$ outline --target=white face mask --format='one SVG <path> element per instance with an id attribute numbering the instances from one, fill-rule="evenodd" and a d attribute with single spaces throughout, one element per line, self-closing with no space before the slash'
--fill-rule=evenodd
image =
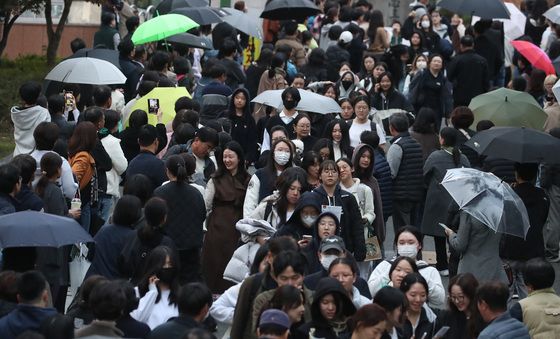
<path id="1" fill-rule="evenodd" d="M 289 161 L 290 157 L 290 153 L 289 152 L 279 151 L 275 151 L 274 154 L 274 159 L 277 164 L 281 166 L 282 166 L 286 165 Z"/>
<path id="2" fill-rule="evenodd" d="M 398 245 L 397 247 L 397 251 L 400 256 L 405 256 L 410 258 L 415 259 L 418 253 L 418 250 L 417 245 Z"/>
<path id="3" fill-rule="evenodd" d="M 422 28 L 426 29 L 430 27 L 430 21 L 426 20 L 423 20 L 421 23 Z"/>
<path id="4" fill-rule="evenodd" d="M 419 61 L 416 63 L 416 67 L 419 69 L 425 69 L 427 66 L 427 62 L 423 61 Z"/>
<path id="5" fill-rule="evenodd" d="M 328 270 L 332 262 L 338 258 L 338 256 L 336 255 L 331 255 L 321 254 L 321 258 L 320 262 L 322 266 L 325 270 Z"/>
<path id="6" fill-rule="evenodd" d="M 303 224 L 309 227 L 311 227 L 314 222 L 316 221 L 317 217 L 318 216 L 306 215 L 301 215 L 301 217 L 300 217 Z"/>

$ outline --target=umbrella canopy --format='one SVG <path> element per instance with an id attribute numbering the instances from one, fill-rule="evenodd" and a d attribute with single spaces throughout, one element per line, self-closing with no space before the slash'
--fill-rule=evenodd
<path id="1" fill-rule="evenodd" d="M 548 74 L 555 74 L 555 70 L 550 59 L 546 53 L 541 49 L 537 46 L 532 43 L 527 41 L 515 40 L 516 41 L 511 41 L 511 43 L 517 51 L 521 54 L 535 67 L 544 71 Z"/>
<path id="2" fill-rule="evenodd" d="M 108 61 L 116 67 L 120 69 L 119 52 L 115 50 L 103 48 L 84 48 L 79 50 L 69 57 L 67 59 L 82 57 L 88 57 Z"/>
<path id="3" fill-rule="evenodd" d="M 195 48 L 208 49 L 208 50 L 213 48 L 211 41 L 203 37 L 197 36 L 193 34 L 187 33 L 181 33 L 167 38 L 167 41 L 173 43 Z"/>
<path id="4" fill-rule="evenodd" d="M 156 87 L 146 95 L 138 99 L 131 109 L 131 112 L 137 109 L 140 109 L 149 112 L 148 105 L 148 99 L 159 99 L 159 106 L 163 114 L 163 123 L 166 124 L 171 121 L 172 121 L 175 116 L 175 102 L 181 97 L 186 96 L 190 98 L 191 96 L 188 92 L 185 87 Z M 148 114 L 148 122 L 153 125 L 157 125 L 157 119 L 155 114 Z M 128 125 L 128 121 L 126 121 L 126 125 Z"/>
<path id="5" fill-rule="evenodd" d="M 556 24 L 559 24 L 560 22 L 560 5 L 556 5 L 547 10 L 543 15 L 544 17 L 548 19 L 552 22 Z"/>
<path id="6" fill-rule="evenodd" d="M 250 16 L 243 12 L 232 8 L 221 8 L 229 15 L 222 17 L 223 21 L 229 24 L 238 30 L 250 36 L 252 36 L 262 41 L 263 37 L 260 25 Z"/>
<path id="7" fill-rule="evenodd" d="M 552 90 L 554 95 L 557 101 L 560 97 L 560 81 L 557 81 L 553 87 Z M 560 61 L 560 56 L 559 59 Z"/>
<path id="8" fill-rule="evenodd" d="M 480 17 L 483 19 L 510 19 L 510 14 L 507 8 L 501 0 L 441 0 L 437 5 L 442 8 L 446 9 L 455 13 L 467 15 L 475 15 Z"/>
<path id="9" fill-rule="evenodd" d="M 209 0 L 163 0 L 158 4 L 156 8 L 156 12 L 158 15 L 169 14 L 173 9 L 187 7 L 202 7 L 209 6 Z"/>
<path id="10" fill-rule="evenodd" d="M 200 25 L 185 16 L 178 14 L 165 14 L 153 18 L 141 24 L 134 33 L 131 39 L 135 45 L 161 40 L 173 35 L 185 32 Z"/>
<path id="11" fill-rule="evenodd" d="M 126 82 L 127 78 L 119 69 L 110 62 L 90 57 L 83 57 L 79 58 L 73 58 L 64 60 L 53 68 L 44 79 L 68 83 L 100 85 L 117 84 L 122 84 Z"/>
<path id="12" fill-rule="evenodd" d="M 200 25 L 210 25 L 208 24 L 223 22 L 222 17 L 229 15 L 224 11 L 220 9 L 205 7 L 192 7 L 190 8 L 184 7 L 182 8 L 177 8 L 172 10 L 171 13 L 183 15 L 191 19 Z"/>
<path id="13" fill-rule="evenodd" d="M 509 185 L 491 173 L 485 172 L 470 168 L 456 168 L 448 170 L 444 178 L 441 183 L 462 210 L 466 212 L 496 232 L 504 233 L 524 238 L 530 226 L 526 208 L 522 201 Z"/>
<path id="14" fill-rule="evenodd" d="M 469 107 L 473 112 L 475 117 L 475 124 L 481 120 L 491 120 L 497 126 L 507 126 L 528 127 L 541 130 L 546 120 L 547 116 L 535 99 L 529 93 L 516 91 L 504 88 L 501 88 L 490 92 L 479 95 L 471 100 Z"/>
<path id="15" fill-rule="evenodd" d="M 265 7 L 260 16 L 262 18 L 274 20 L 303 19 L 319 13 L 320 9 L 310 0 L 271 0 Z"/>
<path id="16" fill-rule="evenodd" d="M 307 90 L 299 89 L 298 88 L 301 98 L 296 108 L 298 110 L 321 114 L 340 113 L 341 109 L 337 102 L 333 99 Z M 283 106 L 281 95 L 284 90 L 267 90 L 256 96 L 252 101 L 253 102 L 258 103 L 279 109 Z"/>
<path id="17" fill-rule="evenodd" d="M 526 16 L 519 9 L 515 4 L 506 2 L 504 4 L 508 10 L 510 14 L 510 19 L 497 19 L 503 23 L 505 37 L 509 40 L 513 40 L 518 38 L 524 35 L 526 23 Z M 477 16 L 476 16 L 472 16 L 471 26 L 481 19 Z"/>
<path id="18" fill-rule="evenodd" d="M 89 233 L 77 222 L 73 219 L 35 211 L 23 211 L 4 215 L 0 217 L 0 248 L 19 247 L 58 247 L 83 242 L 94 242 Z"/>
<path id="19" fill-rule="evenodd" d="M 523 163 L 560 163 L 560 140 L 546 133 L 529 128 L 519 127 L 493 127 L 491 129 L 479 132 L 464 144 L 476 150 L 479 154 Z"/>

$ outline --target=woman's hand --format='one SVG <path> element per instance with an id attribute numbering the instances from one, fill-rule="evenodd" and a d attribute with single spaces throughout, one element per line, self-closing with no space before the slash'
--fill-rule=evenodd
<path id="1" fill-rule="evenodd" d="M 299 247 L 303 249 L 304 248 L 305 248 L 309 245 L 310 241 L 311 240 L 305 239 L 301 239 L 303 240 L 299 240 L 298 243 Z"/>
<path id="2" fill-rule="evenodd" d="M 456 233 L 452 230 L 448 228 L 446 228 L 445 231 L 446 236 L 449 237 L 454 234 Z"/>
<path id="3" fill-rule="evenodd" d="M 75 219 L 79 219 L 81 215 L 81 209 L 77 208 L 79 209 L 71 209 L 68 211 L 68 215 L 72 218 Z"/>
<path id="4" fill-rule="evenodd" d="M 163 110 L 162 112 L 161 108 L 158 108 L 156 115 L 158 125 L 160 123 L 162 123 L 163 114 Z"/>

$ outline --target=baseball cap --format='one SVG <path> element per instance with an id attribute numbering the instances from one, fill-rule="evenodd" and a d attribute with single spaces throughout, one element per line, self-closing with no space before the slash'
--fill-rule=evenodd
<path id="1" fill-rule="evenodd" d="M 320 252 L 324 252 L 331 249 L 335 249 L 342 253 L 343 252 L 345 251 L 345 245 L 343 239 L 338 236 L 334 235 L 326 238 L 321 241 L 319 249 Z"/>
<path id="2" fill-rule="evenodd" d="M 260 318 L 259 327 L 266 325 L 275 325 L 286 329 L 286 330 L 290 328 L 290 320 L 287 314 L 281 310 L 275 309 L 268 309 L 263 312 Z"/>
<path id="3" fill-rule="evenodd" d="M 343 31 L 345 32 L 342 32 L 339 38 L 339 41 L 341 41 L 345 43 L 350 43 L 352 41 L 353 37 L 352 33 L 348 31 Z"/>

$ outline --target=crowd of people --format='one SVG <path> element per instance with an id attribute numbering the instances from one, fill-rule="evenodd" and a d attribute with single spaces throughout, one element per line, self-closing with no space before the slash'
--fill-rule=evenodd
<path id="1" fill-rule="evenodd" d="M 0 338 L 67 338 L 95 336 L 137 338 L 214 338 L 217 327 L 228 328 L 223 338 L 418 338 L 557 338 L 560 298 L 554 290 L 555 272 L 552 263 L 560 262 L 560 168 L 554 164 L 518 163 L 494 157 L 484 157 L 464 144 L 478 132 L 494 127 L 492 120 L 476 121 L 468 105 L 475 96 L 503 86 L 530 93 L 549 115 L 543 130 L 560 139 L 560 106 L 551 89 L 557 78 L 533 67 L 521 54 L 508 52 L 501 21 L 481 20 L 472 26 L 465 25 L 459 15 L 447 16 L 425 0 L 415 2 L 409 16 L 401 23 L 395 19 L 388 30 L 383 13 L 364 0 L 314 0 L 322 12 L 301 22 L 263 19 L 264 40 L 258 60 L 243 68 L 240 54 L 249 38 L 226 23 L 194 29 L 190 32 L 210 37 L 215 49 L 207 50 L 156 43 L 134 46 L 130 38 L 141 21 L 135 15 L 123 22 L 114 1 L 106 3 L 92 47 L 119 50 L 120 68 L 127 78 L 125 85 L 98 86 L 61 83 L 52 95 L 37 82 L 27 82 L 19 88 L 21 103 L 11 109 L 16 147 L 11 162 L 0 166 L 0 215 L 32 210 L 72 218 L 94 237 L 94 243 L 87 244 L 87 260 L 91 263 L 80 286 L 70 286 L 70 262 L 82 257 L 85 246 L 3 248 L 0 276 Z M 525 239 L 495 232 L 456 204 L 441 184 L 448 169 L 470 167 L 492 173 L 511 185 L 527 209 L 530 227 Z M 523 1 L 528 24 L 521 39 L 540 45 L 554 60 L 560 53 L 560 26 L 545 20 L 546 0 Z M 185 87 L 192 96 L 175 101 L 172 121 L 165 122 L 162 107 L 150 112 L 132 108 L 156 87 Z M 341 110 L 327 115 L 297 109 L 305 89 L 334 99 Z M 251 103 L 253 97 L 271 89 L 281 89 L 281 108 Z M 436 257 L 435 266 L 422 259 L 424 237 L 434 238 Z M 393 251 L 384 247 L 387 223 L 394 227 Z M 84 40 L 72 40 L 74 53 L 87 46 Z M 66 304 L 69 289 L 79 290 L 70 304 Z M 237 1 L 234 8 L 245 10 L 244 1 Z M 441 277 L 450 277 L 446 288 Z"/>

